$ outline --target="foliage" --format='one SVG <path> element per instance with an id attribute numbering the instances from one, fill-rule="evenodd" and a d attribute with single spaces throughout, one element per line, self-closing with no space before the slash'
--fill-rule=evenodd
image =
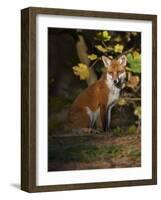
<path id="1" fill-rule="evenodd" d="M 110 40 L 111 38 L 111 36 L 108 31 L 104 31 L 96 33 L 96 37 L 98 37 L 95 39 L 99 39 L 105 41 L 105 42 Z"/>
<path id="2" fill-rule="evenodd" d="M 140 77 L 137 75 L 133 75 L 132 72 L 129 72 L 127 73 L 128 77 L 127 75 L 128 79 L 128 83 L 127 81 L 126 86 L 132 89 L 133 90 L 135 90 L 139 84 L 140 82 Z"/>
<path id="3" fill-rule="evenodd" d="M 135 159 L 140 158 L 141 154 L 141 153 L 140 149 L 132 148 L 131 148 L 128 153 L 128 154 L 133 160 L 137 160 Z"/>
<path id="4" fill-rule="evenodd" d="M 135 51 L 132 53 L 127 54 L 127 58 L 129 65 L 130 71 L 132 71 L 134 73 L 141 73 L 141 55 L 136 51 Z"/>
<path id="5" fill-rule="evenodd" d="M 99 57 L 95 54 L 91 54 L 87 56 L 89 57 L 88 58 L 92 61 L 97 59 Z"/>
<path id="6" fill-rule="evenodd" d="M 113 132 L 115 136 L 121 136 L 125 134 L 124 130 L 118 126 L 111 131 Z"/>
<path id="7" fill-rule="evenodd" d="M 112 131 L 115 137 L 116 136 L 120 136 L 120 137 L 128 135 L 135 135 L 137 133 L 137 129 L 136 125 L 132 125 L 130 126 L 127 128 L 128 127 L 124 128 L 126 127 L 121 127 L 117 126 L 117 127 L 112 129 Z"/>
<path id="8" fill-rule="evenodd" d="M 122 53 L 122 52 L 124 48 L 124 46 L 119 44 L 116 44 L 114 47 L 114 51 L 117 53 Z"/>
<path id="9" fill-rule="evenodd" d="M 88 65 L 82 64 L 84 63 L 79 63 L 78 66 L 74 66 L 73 69 L 75 75 L 80 77 L 80 80 L 84 80 L 88 78 L 89 76 L 89 70 L 87 66 Z"/>
<path id="10" fill-rule="evenodd" d="M 120 98 L 117 103 L 118 103 L 119 106 L 123 106 L 126 105 L 127 102 L 126 101 L 124 98 Z"/>
<path id="11" fill-rule="evenodd" d="M 133 125 L 129 127 L 128 130 L 128 134 L 132 134 L 130 135 L 136 134 L 137 130 L 137 127 L 134 125 Z"/>
<path id="12" fill-rule="evenodd" d="M 103 53 L 107 52 L 109 50 L 107 48 L 102 46 L 103 45 L 95 45 L 96 48 Z"/>
<path id="13" fill-rule="evenodd" d="M 139 106 L 138 105 L 135 109 L 134 113 L 140 120 L 141 118 L 141 107 Z"/>

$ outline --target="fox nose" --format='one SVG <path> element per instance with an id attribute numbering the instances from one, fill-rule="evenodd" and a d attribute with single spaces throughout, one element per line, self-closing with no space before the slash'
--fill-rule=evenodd
<path id="1" fill-rule="evenodd" d="M 116 84 L 118 83 L 118 79 L 116 79 L 113 81 L 115 85 Z"/>

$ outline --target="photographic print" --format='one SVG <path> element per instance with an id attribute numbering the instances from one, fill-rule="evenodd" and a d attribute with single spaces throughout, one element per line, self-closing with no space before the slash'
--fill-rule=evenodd
<path id="1" fill-rule="evenodd" d="M 110 168 L 137 167 L 141 166 L 141 32 L 133 32 L 105 30 L 86 30 L 76 29 L 48 28 L 48 145 L 48 171 L 70 170 L 91 169 Z"/>
<path id="2" fill-rule="evenodd" d="M 143 185 L 153 185 L 157 183 L 157 60 L 157 16 L 141 14 L 104 12 L 30 7 L 21 11 L 21 95 L 21 185 L 21 189 L 30 192 L 101 188 Z"/>

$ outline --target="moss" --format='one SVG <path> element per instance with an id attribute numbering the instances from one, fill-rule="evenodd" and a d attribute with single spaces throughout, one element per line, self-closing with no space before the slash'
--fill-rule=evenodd
<path id="1" fill-rule="evenodd" d="M 118 127 L 112 129 L 113 134 L 116 136 L 125 136 L 126 135 L 126 131 L 125 128 L 121 127 L 118 126 Z"/>
<path id="2" fill-rule="evenodd" d="M 81 145 L 75 145 L 64 148 L 61 144 L 61 146 L 55 145 L 54 148 L 50 154 L 51 155 L 53 155 L 49 158 L 55 161 L 72 162 L 70 161 L 85 162 L 89 162 L 97 160 L 105 160 L 103 159 L 114 157 L 118 155 L 122 151 L 121 146 L 117 145 L 107 145 L 100 147 L 96 147 L 95 145 L 89 144 L 88 145 L 84 144 L 79 144 Z"/>
<path id="3" fill-rule="evenodd" d="M 135 160 L 141 156 L 141 151 L 137 149 L 133 148 L 129 150 L 128 155 L 132 158 L 130 159 Z"/>
<path id="4" fill-rule="evenodd" d="M 127 128 L 128 127 L 119 127 L 119 126 L 115 128 L 112 129 L 112 131 L 115 136 L 120 136 L 118 137 L 129 135 L 133 135 L 137 133 L 137 127 L 134 125 L 131 126 Z"/>
<path id="5" fill-rule="evenodd" d="M 121 147 L 118 145 L 105 145 L 107 146 L 103 146 L 98 148 L 86 150 L 84 152 L 84 160 L 87 162 L 93 161 L 99 159 L 99 160 L 103 160 L 110 157 L 110 158 L 113 157 L 117 156 L 121 151 Z"/>
<path id="6" fill-rule="evenodd" d="M 127 131 L 129 135 L 130 134 L 131 135 L 136 134 L 137 130 L 137 127 L 134 125 L 133 125 L 129 127 Z"/>

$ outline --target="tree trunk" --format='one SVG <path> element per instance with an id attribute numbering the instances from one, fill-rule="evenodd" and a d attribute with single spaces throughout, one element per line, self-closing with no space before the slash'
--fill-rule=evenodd
<path id="1" fill-rule="evenodd" d="M 79 58 L 82 63 L 86 64 L 89 68 L 90 74 L 87 80 L 86 81 L 88 86 L 94 83 L 97 79 L 96 73 L 94 72 L 93 68 L 90 68 L 90 59 L 89 61 L 87 50 L 88 52 L 88 48 L 86 44 L 85 40 L 82 35 L 78 35 L 79 39 L 77 43 L 76 44 L 77 53 Z"/>

